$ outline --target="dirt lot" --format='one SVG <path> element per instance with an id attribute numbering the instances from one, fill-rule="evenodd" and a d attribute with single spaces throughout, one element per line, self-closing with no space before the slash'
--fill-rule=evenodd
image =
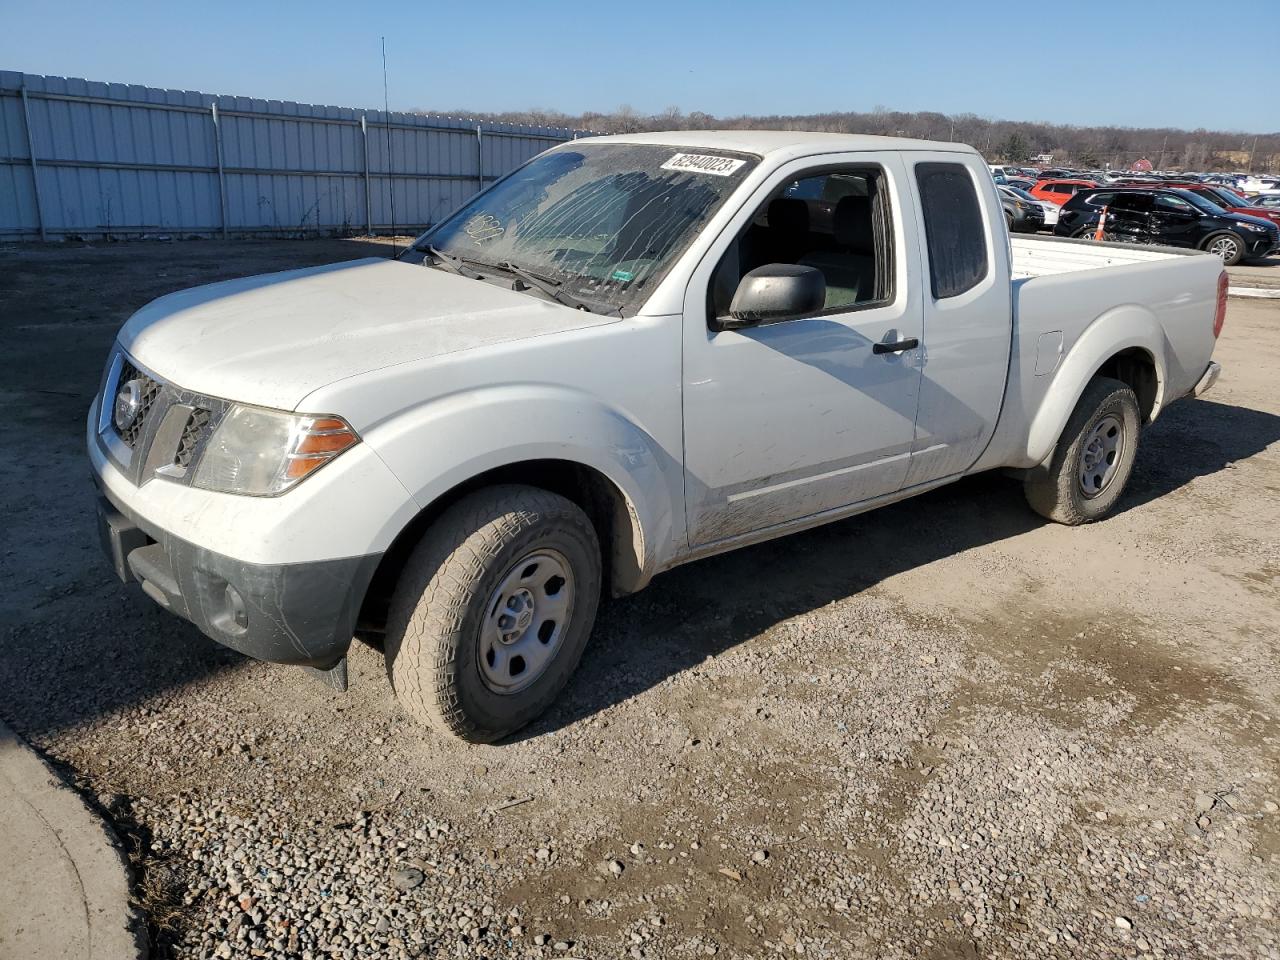
<path id="1" fill-rule="evenodd" d="M 1104 523 L 1075 530 L 1043 523 L 1024 506 L 1016 482 L 983 476 L 848 522 L 676 570 L 639 595 L 607 605 L 579 675 L 554 711 L 513 743 L 477 748 L 419 733 L 395 705 L 376 649 L 354 649 L 351 692 L 338 696 L 299 671 L 251 662 L 216 646 L 115 583 L 98 553 L 81 427 L 110 340 L 128 314 L 153 296 L 198 282 L 382 252 L 386 247 L 336 241 L 0 249 L 0 324 L 8 374 L 0 390 L 0 583 L 0 714 L 61 764 L 99 801 L 133 849 L 156 957 L 326 956 L 737 957 L 1280 957 L 1280 592 L 1280 302 L 1233 300 L 1217 355 L 1227 372 L 1208 399 L 1177 404 L 1146 436 L 1123 512 Z"/>

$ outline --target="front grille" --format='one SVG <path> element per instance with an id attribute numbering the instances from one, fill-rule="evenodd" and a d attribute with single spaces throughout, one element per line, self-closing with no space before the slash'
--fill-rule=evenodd
<path id="1" fill-rule="evenodd" d="M 145 427 L 149 415 L 161 391 L 163 385 L 142 372 L 127 359 L 122 362 L 117 388 L 117 396 L 131 382 L 137 382 L 139 394 L 139 405 L 137 414 L 130 424 L 123 429 L 116 429 L 123 443 L 131 449 L 134 448 Z"/>
<path id="2" fill-rule="evenodd" d="M 173 461 L 175 465 L 184 469 L 189 468 L 197 448 L 211 419 L 210 411 L 200 408 L 196 408 L 190 413 L 180 439 Z"/>

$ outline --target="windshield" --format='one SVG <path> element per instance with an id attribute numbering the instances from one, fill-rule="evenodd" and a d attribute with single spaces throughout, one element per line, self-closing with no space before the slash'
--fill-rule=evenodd
<path id="1" fill-rule="evenodd" d="M 1202 211 L 1209 214 L 1217 216 L 1226 215 L 1226 211 L 1210 200 L 1192 191 L 1180 189 L 1172 192 L 1177 196 L 1187 201 Z"/>
<path id="2" fill-rule="evenodd" d="M 416 251 L 433 247 L 482 273 L 485 265 L 510 272 L 508 264 L 558 284 L 564 294 L 629 313 L 639 306 L 698 232 L 755 165 L 758 157 L 721 151 L 706 153 L 652 144 L 583 144 L 543 153 L 477 197 L 414 243 Z"/>
<path id="3" fill-rule="evenodd" d="M 1225 206 L 1244 206 L 1248 205 L 1248 200 L 1233 191 L 1223 187 L 1213 187 L 1212 192 L 1223 200 Z"/>

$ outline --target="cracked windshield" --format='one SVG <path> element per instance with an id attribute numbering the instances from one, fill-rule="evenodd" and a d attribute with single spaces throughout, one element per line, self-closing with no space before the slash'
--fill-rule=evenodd
<path id="1" fill-rule="evenodd" d="M 470 276 L 510 276 L 514 282 L 538 288 L 567 304 L 588 309 L 631 313 L 655 287 L 672 263 L 757 162 L 755 157 L 719 151 L 712 155 L 681 151 L 678 147 L 644 144 L 584 144 L 539 156 L 418 239 L 414 249 L 433 257 L 440 266 Z"/>

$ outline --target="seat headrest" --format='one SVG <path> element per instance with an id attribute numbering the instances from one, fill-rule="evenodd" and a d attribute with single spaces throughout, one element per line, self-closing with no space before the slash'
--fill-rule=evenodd
<path id="1" fill-rule="evenodd" d="M 801 234 L 809 231 L 809 207 L 805 200 L 797 198 L 779 197 L 770 202 L 767 213 L 767 221 L 770 229 L 792 234 Z"/>
<path id="2" fill-rule="evenodd" d="M 846 196 L 839 201 L 833 214 L 833 234 L 835 242 L 840 246 L 862 255 L 874 255 L 875 247 L 871 198 L 863 196 Z"/>

